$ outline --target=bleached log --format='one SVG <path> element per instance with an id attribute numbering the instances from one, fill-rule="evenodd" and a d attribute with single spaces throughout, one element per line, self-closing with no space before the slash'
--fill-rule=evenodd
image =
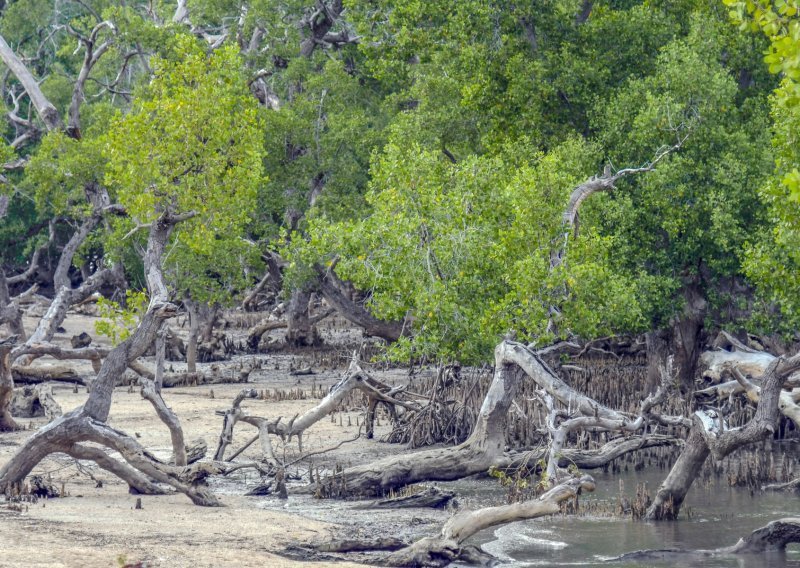
<path id="1" fill-rule="evenodd" d="M 424 538 L 390 555 L 386 563 L 391 566 L 445 566 L 455 561 L 486 555 L 473 548 L 463 546 L 464 541 L 478 532 L 488 528 L 516 521 L 531 519 L 558 513 L 562 502 L 573 499 L 583 491 L 592 492 L 595 488 L 595 482 L 591 476 L 585 475 L 579 478 L 567 480 L 536 499 L 524 502 L 457 513 L 446 522 L 438 536 Z"/>
<path id="2" fill-rule="evenodd" d="M 749 377 L 759 378 L 763 375 L 770 363 L 774 361 L 775 357 L 769 353 L 763 352 L 721 351 L 706 351 L 701 354 L 699 361 L 702 371 L 702 377 L 716 381 L 721 381 L 724 370 L 733 364 Z"/>

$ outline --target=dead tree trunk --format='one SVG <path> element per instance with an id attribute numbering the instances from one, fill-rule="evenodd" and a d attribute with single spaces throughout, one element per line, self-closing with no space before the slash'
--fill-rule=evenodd
<path id="1" fill-rule="evenodd" d="M 558 377 L 537 355 L 522 344 L 506 340 L 496 347 L 494 377 L 483 403 L 471 435 L 464 443 L 451 448 L 427 450 L 399 457 L 390 457 L 335 473 L 321 483 L 319 490 L 323 496 L 356 495 L 379 495 L 387 491 L 420 481 L 452 480 L 487 471 L 492 466 L 505 466 L 514 460 L 504 452 L 508 413 L 520 380 L 527 375 L 549 396 L 576 415 L 563 426 L 566 432 L 574 426 L 632 433 L 642 429 L 649 422 L 678 426 L 686 425 L 683 417 L 661 417 L 651 409 L 666 395 L 663 389 L 643 401 L 640 416 L 630 416 L 607 407 L 573 389 Z M 624 447 L 631 452 L 636 446 L 622 446 L 618 448 L 608 447 L 608 455 L 622 455 L 616 451 Z M 558 483 L 555 474 L 551 481 Z"/>
<path id="2" fill-rule="evenodd" d="M 685 306 L 682 314 L 676 318 L 673 324 L 673 348 L 679 383 L 682 392 L 687 393 L 694 390 L 694 380 L 698 361 L 702 348 L 702 340 L 704 321 L 707 309 L 707 302 L 702 292 L 697 284 L 690 284 L 684 289 Z"/>
<path id="3" fill-rule="evenodd" d="M 677 518 L 682 502 L 709 454 L 719 461 L 740 447 L 759 441 L 776 431 L 780 414 L 781 389 L 785 379 L 800 367 L 800 354 L 788 359 L 776 358 L 766 370 L 759 393 L 758 405 L 752 419 L 742 428 L 724 430 L 724 422 L 718 421 L 702 411 L 697 411 L 693 417 L 692 428 L 683 451 L 665 480 L 660 487 L 652 504 L 645 515 L 648 520 L 672 519 Z M 746 380 L 741 373 L 734 370 L 737 380 Z"/>
<path id="4" fill-rule="evenodd" d="M 255 426 L 265 432 L 278 436 L 285 441 L 290 441 L 292 437 L 297 437 L 299 450 L 303 451 L 302 436 L 307 429 L 335 410 L 343 399 L 353 390 L 362 390 L 369 398 L 393 406 L 401 406 L 411 410 L 419 410 L 416 404 L 394 398 L 395 391 L 371 377 L 359 366 L 355 353 L 346 374 L 317 405 L 301 415 L 297 415 L 284 423 L 280 417 L 271 423 L 267 419 L 246 414 L 240 407 L 242 401 L 246 398 L 255 398 L 255 391 L 251 389 L 242 390 L 234 400 L 231 409 L 221 414 L 225 417 L 218 447 L 215 453 L 215 459 L 222 460 L 226 448 L 232 440 L 234 426 L 239 420 Z M 274 459 L 269 448 L 268 458 Z M 262 436 L 262 447 L 266 444 Z"/>
<path id="5" fill-rule="evenodd" d="M 59 291 L 45 314 L 39 322 L 36 329 L 24 344 L 17 347 L 10 355 L 12 361 L 16 360 L 20 353 L 29 346 L 40 343 L 47 343 L 51 341 L 57 329 L 63 322 L 66 317 L 68 309 L 74 304 L 84 300 L 106 284 L 116 282 L 122 285 L 124 281 L 124 273 L 121 264 L 115 264 L 113 268 L 99 270 L 77 288 L 62 287 Z M 35 356 L 27 355 L 21 363 L 29 364 Z"/>
<path id="6" fill-rule="evenodd" d="M 683 449 L 678 459 L 661 485 L 652 504 L 647 513 L 646 518 L 650 520 L 676 520 L 686 496 L 694 480 L 698 478 L 709 453 L 709 449 L 698 429 L 693 427 L 686 441 Z"/>
<path id="7" fill-rule="evenodd" d="M 15 345 L 18 336 L 12 336 L 0 342 L 0 431 L 8 431 L 20 429 L 11 415 L 11 405 L 14 389 L 14 383 L 10 367 L 9 354 Z"/>
<path id="8" fill-rule="evenodd" d="M 166 405 L 154 381 L 141 377 L 140 382 L 142 386 L 142 397 L 149 401 L 153 406 L 160 420 L 169 428 L 173 449 L 173 454 L 172 463 L 177 466 L 187 466 L 187 461 L 186 448 L 184 440 L 184 436 L 179 419 L 172 409 Z"/>
<path id="9" fill-rule="evenodd" d="M 197 353 L 198 340 L 200 325 L 199 305 L 191 300 L 187 300 L 186 303 L 189 314 L 190 325 L 190 329 L 186 347 L 187 373 L 196 373 Z"/>
<path id="10" fill-rule="evenodd" d="M 22 321 L 22 312 L 10 296 L 7 279 L 4 273 L 0 269 L 0 324 L 7 323 L 12 334 L 23 340 L 25 337 L 25 333 Z"/>
<path id="11" fill-rule="evenodd" d="M 174 225 L 195 214 L 174 215 L 167 211 L 163 213 L 152 223 L 144 260 L 145 272 L 151 299 L 147 312 L 131 336 L 111 351 L 104 360 L 88 399 L 84 405 L 55 420 L 35 433 L 0 470 L 0 492 L 22 481 L 39 462 L 51 453 L 67 452 L 76 444 L 86 441 L 94 442 L 119 452 L 128 464 L 150 478 L 169 485 L 188 496 L 195 504 L 211 506 L 220 504 L 217 498 L 206 489 L 194 484 L 192 468 L 176 468 L 153 460 L 136 440 L 110 427 L 105 423 L 110 411 L 113 390 L 117 381 L 131 362 L 144 353 L 151 345 L 163 321 L 177 314 L 177 307 L 168 301 L 168 291 L 162 277 L 161 259 Z"/>
<path id="12" fill-rule="evenodd" d="M 681 550 L 677 549 L 645 550 L 628 553 L 609 560 L 614 563 L 623 562 L 628 563 L 633 562 L 662 561 L 672 561 L 679 565 L 684 565 L 689 561 L 703 561 L 711 557 L 722 557 L 740 554 L 762 554 L 766 552 L 785 552 L 787 545 L 800 542 L 800 518 L 784 518 L 772 522 L 754 531 L 749 535 L 742 538 L 735 544 L 731 546 L 709 550 Z"/>
<path id="13" fill-rule="evenodd" d="M 485 472 L 503 457 L 508 412 L 524 372 L 510 360 L 509 354 L 518 344 L 503 342 L 495 350 L 495 368 L 494 377 L 483 403 L 471 435 L 464 443 L 452 448 L 426 450 L 409 455 L 388 457 L 368 464 L 349 468 L 324 480 L 321 489 L 322 494 L 328 496 L 351 495 L 379 495 L 390 490 L 421 481 L 436 480 L 444 481 L 458 479 L 471 475 Z"/>
<path id="14" fill-rule="evenodd" d="M 309 305 L 311 297 L 311 292 L 301 288 L 292 291 L 291 298 L 287 310 L 287 321 L 286 344 L 295 347 L 302 347 L 317 346 L 322 342 L 315 326 L 311 323 L 311 319 L 309 313 Z"/>
<path id="15" fill-rule="evenodd" d="M 655 392 L 661 380 L 661 374 L 660 369 L 667 359 L 669 355 L 669 349 L 668 332 L 664 330 L 649 331 L 645 337 L 646 344 L 647 364 L 647 375 L 645 383 L 646 394 Z"/>

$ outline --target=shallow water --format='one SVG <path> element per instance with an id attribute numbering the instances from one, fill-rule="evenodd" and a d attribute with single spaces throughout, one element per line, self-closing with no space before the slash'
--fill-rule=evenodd
<path id="1" fill-rule="evenodd" d="M 800 498 L 795 494 L 773 493 L 751 493 L 748 489 L 728 487 L 723 479 L 705 484 L 698 481 L 689 494 L 679 521 L 656 523 L 633 521 L 628 518 L 596 516 L 570 516 L 546 518 L 514 523 L 485 531 L 476 538 L 485 550 L 503 560 L 505 566 L 514 567 L 542 566 L 561 567 L 571 566 L 636 567 L 727 567 L 750 568 L 775 567 L 800 568 L 800 547 L 790 547 L 786 554 L 702 558 L 673 556 L 666 560 L 621 562 L 608 560 L 628 552 L 647 549 L 711 549 L 732 545 L 741 537 L 773 520 L 800 515 Z M 628 496 L 632 495 L 638 483 L 645 482 L 652 495 L 667 472 L 655 470 L 617 474 L 593 473 L 597 483 L 596 493 L 582 497 L 583 502 L 598 501 L 599 509 L 613 509 L 619 493 L 619 480 L 623 479 Z"/>

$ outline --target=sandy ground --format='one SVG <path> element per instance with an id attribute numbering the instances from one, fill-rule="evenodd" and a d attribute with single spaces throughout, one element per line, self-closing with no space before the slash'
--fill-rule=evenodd
<path id="1" fill-rule="evenodd" d="M 245 497 L 243 492 L 261 480 L 253 470 L 237 472 L 235 479 L 214 480 L 212 487 L 225 503 L 223 508 L 201 508 L 193 505 L 184 495 L 142 496 L 142 510 L 134 510 L 136 496 L 128 494 L 126 485 L 90 463 L 79 469 L 75 460 L 63 455 L 52 455 L 32 473 L 44 474 L 59 488 L 63 485 L 68 496 L 28 505 L 24 511 L 12 511 L 0 500 L 0 566 L 71 566 L 102 567 L 141 563 L 146 566 L 182 567 L 219 566 L 244 566 L 275 567 L 308 565 L 275 555 L 289 545 L 301 545 L 330 538 L 331 533 L 342 534 L 343 526 L 336 522 L 339 505 L 327 501 L 322 514 L 315 514 L 312 500 L 290 497 L 288 504 L 273 497 Z M 243 385 L 217 385 L 166 389 L 163 398 L 180 417 L 187 441 L 202 437 L 208 442 L 210 456 L 216 448 L 222 420 L 214 411 L 227 409 Z M 115 389 L 110 425 L 137 436 L 142 444 L 158 456 L 167 460 L 171 453 L 169 433 L 156 417 L 151 406 L 134 390 L 122 387 Z M 332 384 L 341 371 L 331 370 L 300 378 L 289 376 L 290 355 L 267 355 L 264 370 L 251 376 L 255 389 L 302 389 L 310 394 L 312 384 Z M 356 408 L 315 424 L 304 436 L 304 451 L 328 448 L 358 434 L 357 416 L 362 415 Z M 372 459 L 377 455 L 399 451 L 398 447 L 361 439 L 314 459 L 316 468 L 337 463 L 348 465 Z M 248 400 L 242 405 L 254 415 L 290 417 L 315 405 L 319 399 L 309 398 L 302 400 Z M 82 404 L 88 395 L 83 387 L 76 393 L 70 385 L 54 384 L 54 396 L 66 412 Z M 0 434 L 0 466 L 8 461 L 30 431 Z M 55 338 L 64 344 L 72 334 L 85 330 L 94 336 L 92 318 L 72 315 L 65 324 L 67 332 Z M 254 435 L 256 430 L 242 423 L 237 429 L 229 453 Z M 291 461 L 298 453 L 296 442 L 283 446 L 276 440 L 276 452 Z M 249 462 L 260 457 L 256 443 L 238 459 Z M 21 423 L 34 429 L 44 423 L 42 419 L 21 419 Z M 402 370 L 382 375 L 388 381 L 402 380 Z M 79 363 L 80 372 L 90 374 L 90 366 Z M 87 472 L 103 482 L 100 488 Z M 34 320 L 26 322 L 28 331 L 33 328 Z M 181 364 L 176 363 L 173 370 L 181 371 Z M 375 434 L 386 431 L 385 423 Z M 425 522 L 436 522 L 436 514 Z M 350 508 L 341 504 L 342 512 Z M 315 562 L 319 566 L 332 563 Z"/>

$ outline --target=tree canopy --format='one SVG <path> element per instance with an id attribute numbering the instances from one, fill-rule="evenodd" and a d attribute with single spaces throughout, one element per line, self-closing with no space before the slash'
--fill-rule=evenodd
<path id="1" fill-rule="evenodd" d="M 164 268 L 177 297 L 212 303 L 232 301 L 260 279 L 265 256 L 278 251 L 288 263 L 285 288 L 313 287 L 320 271 L 334 271 L 361 291 L 359 298 L 376 317 L 407 322 L 406 334 L 394 347 L 393 355 L 481 361 L 506 332 L 539 345 L 563 337 L 637 333 L 670 326 L 698 296 L 705 325 L 756 325 L 765 331 L 791 332 L 797 320 L 798 215 L 798 19 L 796 2 L 668 2 L 551 0 L 528 6 L 499 2 L 258 2 L 108 3 L 110 2 L 8 2 L 2 9 L 3 62 L 13 72 L 1 88 L 7 116 L 0 148 L 8 213 L 0 231 L 6 271 L 21 271 L 55 219 L 54 247 L 63 246 L 77 228 L 93 221 L 73 263 L 86 270 L 121 259 L 131 282 L 141 284 L 142 229 L 163 211 L 194 216 L 177 230 Z M 660 155 L 657 166 L 625 178 L 583 203 L 574 225 L 565 229 L 563 213 L 573 190 L 589 179 L 651 164 Z M 109 216 L 102 208 L 119 203 L 125 214 Z"/>

